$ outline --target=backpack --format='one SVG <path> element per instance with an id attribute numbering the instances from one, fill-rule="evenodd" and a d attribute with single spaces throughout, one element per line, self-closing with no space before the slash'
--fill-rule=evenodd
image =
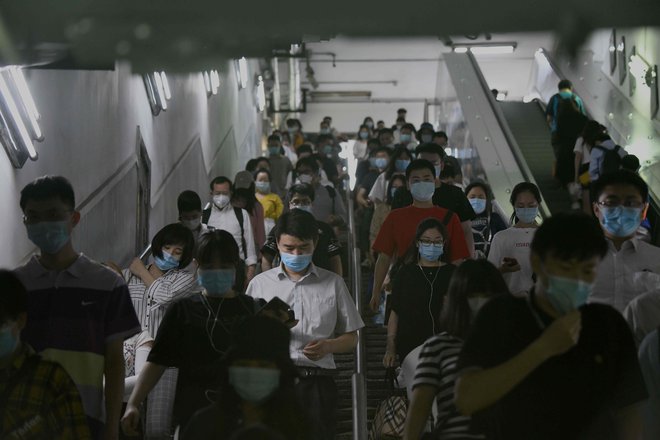
<path id="1" fill-rule="evenodd" d="M 241 230 L 241 240 L 243 255 L 244 260 L 247 259 L 247 244 L 245 238 L 244 223 L 244 219 L 241 207 L 239 208 L 233 207 L 234 212 Z M 203 210 L 202 217 L 202 223 L 208 226 L 208 222 L 210 218 L 212 207 Z"/>
<path id="2" fill-rule="evenodd" d="M 600 164 L 599 173 L 600 176 L 609 173 L 618 171 L 621 168 L 622 158 L 618 152 L 623 148 L 619 145 L 615 145 L 613 149 L 609 149 L 601 145 L 594 145 L 593 148 L 603 151 L 603 158 Z"/>

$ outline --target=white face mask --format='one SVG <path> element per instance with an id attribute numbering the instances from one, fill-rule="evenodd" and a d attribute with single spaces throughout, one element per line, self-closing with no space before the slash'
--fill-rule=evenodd
<path id="1" fill-rule="evenodd" d="M 213 202 L 215 206 L 219 209 L 223 209 L 228 205 L 230 201 L 230 197 L 229 196 L 224 194 L 219 194 L 221 195 L 214 195 L 213 198 Z"/>
<path id="2" fill-rule="evenodd" d="M 307 184 L 311 184 L 313 179 L 313 178 L 311 175 L 307 174 L 302 174 L 298 176 L 298 180 L 302 183 Z"/>
<path id="3" fill-rule="evenodd" d="M 192 231 L 196 230 L 200 225 L 201 223 L 201 218 L 195 218 L 197 219 L 187 220 L 182 220 L 181 223 L 186 227 Z"/>

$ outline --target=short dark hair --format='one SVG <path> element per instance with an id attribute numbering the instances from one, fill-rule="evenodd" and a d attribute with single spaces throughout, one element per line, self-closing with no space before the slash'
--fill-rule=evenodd
<path id="1" fill-rule="evenodd" d="M 380 129 L 378 135 L 379 137 L 384 134 L 386 133 L 390 133 L 388 134 L 393 135 L 393 130 L 389 128 L 382 128 L 384 129 Z"/>
<path id="2" fill-rule="evenodd" d="M 422 143 L 416 147 L 415 152 L 418 156 L 421 154 L 437 154 L 442 159 L 444 156 L 444 151 L 442 147 L 434 143 Z"/>
<path id="3" fill-rule="evenodd" d="M 275 227 L 275 236 L 278 241 L 283 234 L 291 235 L 301 240 L 313 240 L 315 243 L 318 239 L 318 228 L 317 223 L 314 217 L 311 213 L 299 209 L 295 209 L 283 214 L 279 218 Z"/>
<path id="4" fill-rule="evenodd" d="M 246 279 L 246 273 L 245 264 L 241 258 L 239 253 L 239 249 L 236 241 L 230 233 L 224 230 L 215 229 L 207 232 L 200 237 L 197 253 L 197 259 L 200 265 L 203 266 L 212 263 L 215 259 L 219 260 L 221 264 L 233 265 L 236 271 L 235 282 L 233 288 L 236 292 L 243 292 L 245 287 Z"/>
<path id="5" fill-rule="evenodd" d="M 334 139 L 332 135 L 328 134 L 319 134 L 316 140 L 317 145 L 323 141 L 329 140 L 333 140 Z"/>
<path id="6" fill-rule="evenodd" d="M 228 183 L 231 189 L 233 186 L 232 180 L 224 176 L 218 176 L 213 179 L 210 184 L 210 190 L 213 191 L 214 187 L 214 185 L 221 185 L 227 183 Z"/>
<path id="7" fill-rule="evenodd" d="M 192 261 L 195 242 L 192 232 L 186 227 L 179 223 L 175 223 L 164 226 L 153 238 L 151 244 L 152 255 L 163 259 L 162 248 L 167 245 L 183 245 L 183 252 L 179 262 L 178 268 L 182 269 L 188 266 Z"/>
<path id="8" fill-rule="evenodd" d="M 409 180 L 410 176 L 413 171 L 423 169 L 427 169 L 431 171 L 434 177 L 436 177 L 436 171 L 434 165 L 430 161 L 423 159 L 415 159 L 409 164 L 407 168 L 405 173 L 406 177 L 406 180 Z"/>
<path id="9" fill-rule="evenodd" d="M 371 138 L 367 141 L 367 145 L 368 147 L 371 145 L 381 146 L 379 141 L 378 138 Z"/>
<path id="10" fill-rule="evenodd" d="M 560 212 L 545 220 L 537 230 L 531 244 L 531 252 L 539 257 L 543 261 L 550 255 L 563 260 L 577 259 L 583 261 L 596 256 L 603 258 L 609 249 L 603 231 L 596 219 L 582 212 Z"/>
<path id="11" fill-rule="evenodd" d="M 448 139 L 448 136 L 446 132 L 442 131 L 438 131 L 433 134 L 433 138 L 438 137 L 444 137 L 442 138 Z"/>
<path id="12" fill-rule="evenodd" d="M 33 200 L 41 201 L 57 197 L 68 206 L 71 210 L 75 210 L 75 196 L 73 188 L 70 182 L 64 176 L 53 176 L 47 175 L 38 178 L 28 184 L 21 190 L 20 197 L 20 206 L 23 211 L 28 201 Z"/>
<path id="13" fill-rule="evenodd" d="M 299 170 L 301 167 L 306 166 L 312 169 L 313 172 L 318 173 L 320 169 L 319 165 L 315 158 L 313 157 L 304 157 L 306 158 L 299 159 L 296 163 L 296 170 Z"/>
<path id="14" fill-rule="evenodd" d="M 16 320 L 20 314 L 27 312 L 28 304 L 28 295 L 24 286 L 16 275 L 11 271 L 0 268 L 0 325 L 10 320 Z"/>
<path id="15" fill-rule="evenodd" d="M 185 190 L 178 195 L 177 202 L 177 206 L 179 214 L 183 212 L 198 211 L 202 211 L 202 204 L 201 200 L 199 196 L 195 191 L 189 190 Z"/>
<path id="16" fill-rule="evenodd" d="M 262 173 L 268 174 L 267 175 L 270 181 L 272 180 L 272 176 L 269 170 L 264 168 L 261 168 L 254 171 L 253 176 L 256 182 L 256 180 L 257 176 Z"/>
<path id="17" fill-rule="evenodd" d="M 597 202 L 600 196 L 607 186 L 624 185 L 634 186 L 638 190 L 643 201 L 646 202 L 649 194 L 648 186 L 644 180 L 637 174 L 628 170 L 621 170 L 605 174 L 593 183 L 593 190 L 594 202 Z"/>
<path id="18" fill-rule="evenodd" d="M 385 153 L 389 156 L 387 157 L 391 157 L 393 153 L 391 149 L 387 147 L 381 146 L 380 146 L 370 151 L 372 152 L 369 153 L 370 158 L 371 156 L 375 156 L 376 153 Z"/>
<path id="19" fill-rule="evenodd" d="M 412 131 L 412 132 L 416 132 L 416 129 L 414 125 L 410 123 L 406 123 L 401 127 L 402 131 L 404 129 L 408 129 Z"/>
<path id="20" fill-rule="evenodd" d="M 270 167 L 270 160 L 266 157 L 263 156 L 255 158 L 255 167 L 258 167 L 258 163 L 261 162 L 266 162 Z"/>
<path id="21" fill-rule="evenodd" d="M 397 113 L 402 113 L 400 112 L 407 113 L 407 110 L 404 108 L 399 108 L 397 111 Z"/>
<path id="22" fill-rule="evenodd" d="M 299 154 L 306 153 L 313 154 L 313 149 L 311 145 L 309 144 L 302 144 L 296 149 L 296 153 L 299 157 L 301 155 Z"/>
<path id="23" fill-rule="evenodd" d="M 273 134 L 269 136 L 268 135 L 267 142 L 275 141 L 279 143 L 281 142 L 280 136 L 275 134 Z"/>
<path id="24" fill-rule="evenodd" d="M 499 270 L 486 259 L 466 261 L 456 268 L 451 278 L 446 296 L 446 303 L 442 309 L 439 321 L 441 329 L 458 338 L 465 339 L 468 333 L 473 318 L 473 314 L 469 306 L 468 297 L 474 294 L 487 294 L 492 297 L 510 292 Z"/>
<path id="25" fill-rule="evenodd" d="M 573 86 L 571 81 L 567 79 L 564 79 L 560 80 L 557 87 L 558 87 L 558 90 L 567 89 L 572 89 Z"/>
<path id="26" fill-rule="evenodd" d="M 621 169 L 635 173 L 640 169 L 640 163 L 639 159 L 636 155 L 628 154 L 622 158 L 620 163 Z"/>
<path id="27" fill-rule="evenodd" d="M 253 159 L 249 159 L 246 163 L 245 170 L 249 172 L 253 172 L 256 170 L 257 166 L 257 162 L 258 162 L 256 158 L 251 158 Z"/>
<path id="28" fill-rule="evenodd" d="M 315 198 L 315 193 L 314 188 L 309 184 L 301 183 L 299 184 L 295 184 L 290 187 L 287 194 L 287 200 L 290 201 L 296 193 L 302 195 L 309 197 L 312 202 Z"/>

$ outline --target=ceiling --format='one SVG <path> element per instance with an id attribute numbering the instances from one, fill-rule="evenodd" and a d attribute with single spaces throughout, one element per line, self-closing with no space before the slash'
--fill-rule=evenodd
<path id="1" fill-rule="evenodd" d="M 546 1 L 512 0 L 435 1 L 411 0 L 404 3 L 369 0 L 352 1 L 346 0 L 321 1 L 299 0 L 233 2 L 204 0 L 62 0 L 4 0 L 0 6 L 3 25 L 0 29 L 0 64 L 55 63 L 53 67 L 86 68 L 111 68 L 117 58 L 129 60 L 137 71 L 163 68 L 172 71 L 204 70 L 214 66 L 220 59 L 246 57 L 268 58 L 274 49 L 287 49 L 292 42 L 318 42 L 339 35 L 383 37 L 432 37 L 413 51 L 402 49 L 401 57 L 439 57 L 443 49 L 435 44 L 435 38 L 459 35 L 508 32 L 557 31 L 560 43 L 570 50 L 575 50 L 593 28 L 623 27 L 660 25 L 660 2 L 656 0 L 638 0 L 634 3 L 617 0 Z M 392 43 L 368 49 L 368 56 L 380 57 L 391 51 Z M 346 55 L 363 57 L 358 53 Z"/>

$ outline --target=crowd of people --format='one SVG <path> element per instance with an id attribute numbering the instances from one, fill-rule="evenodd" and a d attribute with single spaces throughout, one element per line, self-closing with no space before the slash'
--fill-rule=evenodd
<path id="1" fill-rule="evenodd" d="M 531 182 L 521 182 L 510 192 L 511 218 L 506 220 L 485 179 L 466 181 L 460 160 L 447 154 L 448 136 L 426 121 L 416 128 L 400 108 L 393 128 L 366 116 L 353 135 L 340 134 L 326 116 L 315 133 L 305 133 L 300 120 L 292 119 L 266 137 L 265 156 L 253 158 L 232 178 L 218 175 L 209 182 L 208 195 L 186 190 L 177 197 L 178 219 L 153 235 L 150 260 L 99 263 L 76 251 L 70 235 L 81 220 L 72 185 L 62 176 L 44 176 L 26 185 L 19 196 L 28 238 L 41 250 L 26 265 L 0 274 L 0 439 L 110 439 L 127 438 L 238 439 L 242 438 L 335 439 L 338 398 L 334 353 L 352 353 L 364 322 L 345 283 L 342 245 L 349 220 L 347 203 L 356 207 L 356 236 L 371 287 L 364 319 L 383 313 L 387 336 L 382 368 L 400 367 L 411 394 L 402 438 L 473 439 L 647 439 L 660 435 L 660 345 L 660 250 L 648 242 L 648 186 L 597 122 L 587 121 L 579 140 L 567 138 L 566 112 L 585 110 L 564 81 L 548 107 L 558 179 L 567 185 L 580 181 L 581 209 L 540 220 L 541 191 Z M 358 163 L 355 176 L 348 176 L 344 161 L 347 144 Z M 576 154 L 569 174 L 566 144 L 574 142 Z M 355 179 L 354 199 L 345 200 L 347 179 Z M 615 169 L 611 151 L 621 158 Z"/>

